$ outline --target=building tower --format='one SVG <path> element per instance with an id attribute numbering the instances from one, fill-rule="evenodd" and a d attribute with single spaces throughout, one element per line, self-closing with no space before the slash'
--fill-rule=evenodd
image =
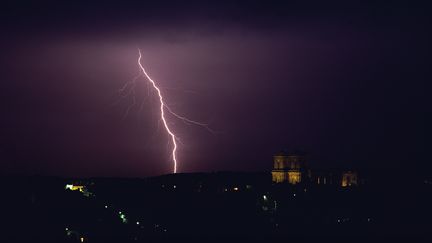
<path id="1" fill-rule="evenodd" d="M 342 181 L 341 186 L 343 187 L 347 187 L 351 186 L 358 185 L 358 177 L 356 172 L 351 171 L 347 171 L 343 173 L 342 174 Z"/>
<path id="2" fill-rule="evenodd" d="M 306 164 L 305 155 L 301 153 L 297 152 L 291 153 L 283 151 L 274 155 L 274 167 L 272 171 L 272 182 L 278 183 L 287 182 L 291 184 L 297 184 L 301 182 L 303 176 L 304 178 L 304 173 L 306 169 Z"/>

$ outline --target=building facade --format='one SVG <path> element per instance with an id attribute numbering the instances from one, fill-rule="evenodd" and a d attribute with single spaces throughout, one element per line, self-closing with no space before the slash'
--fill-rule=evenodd
<path id="1" fill-rule="evenodd" d="M 311 170 L 306 163 L 306 154 L 299 152 L 288 152 L 282 151 L 273 156 L 273 160 L 272 181 L 275 183 L 286 183 L 294 185 L 300 183 L 304 184 L 327 185 L 332 185 L 346 187 L 355 186 L 359 184 L 358 173 L 353 171 L 329 170 Z"/>
<path id="2" fill-rule="evenodd" d="M 291 184 L 296 184 L 300 183 L 305 179 L 307 170 L 305 155 L 300 153 L 296 153 L 280 152 L 274 156 L 274 167 L 272 171 L 272 178 L 273 182 L 278 183 L 287 182 Z"/>
<path id="3" fill-rule="evenodd" d="M 342 180 L 341 185 L 343 187 L 347 187 L 355 185 L 358 185 L 358 177 L 356 172 L 350 171 L 345 171 L 347 172 L 343 172 L 342 176 Z"/>

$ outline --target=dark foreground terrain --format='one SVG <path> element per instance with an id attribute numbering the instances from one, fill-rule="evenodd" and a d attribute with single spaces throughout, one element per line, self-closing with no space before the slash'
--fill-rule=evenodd
<path id="1" fill-rule="evenodd" d="M 270 175 L 266 173 L 205 173 L 199 174 L 179 174 L 143 179 L 96 178 L 92 179 L 68 179 L 49 177 L 2 177 L 1 218 L 1 242 L 271 242 L 401 242 L 428 242 L 432 237 L 432 182 L 426 178 L 411 178 L 387 180 L 346 188 L 335 185 L 314 185 L 306 183 L 300 185 L 272 184 Z M 65 189 L 67 184 L 85 186 L 80 190 Z"/>

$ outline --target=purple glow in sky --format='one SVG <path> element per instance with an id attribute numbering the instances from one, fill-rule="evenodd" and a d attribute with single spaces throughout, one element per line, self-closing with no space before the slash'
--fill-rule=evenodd
<path id="1" fill-rule="evenodd" d="M 297 4 L 273 4 L 256 1 L 241 2 L 215 3 L 113 4 L 52 3 L 8 6 L 3 13 L 2 72 L 1 106 L 2 110 L 0 152 L 1 168 L 5 173 L 42 174 L 74 176 L 142 176 L 164 174 L 172 171 L 171 147 L 167 145 L 166 131 L 161 128 L 158 97 L 151 95 L 145 82 L 137 82 L 136 100 L 141 106 L 132 107 L 126 119 L 123 115 L 132 102 L 131 97 L 120 99 L 117 90 L 139 73 L 137 65 L 137 47 L 143 51 L 142 64 L 164 94 L 164 102 L 177 113 L 207 124 L 218 132 L 214 135 L 199 127 L 185 125 L 181 120 L 169 119 L 168 124 L 183 143 L 178 155 L 183 172 L 228 170 L 261 171 L 271 168 L 272 154 L 284 148 L 299 148 L 311 153 L 310 163 L 318 167 L 402 167 L 407 161 L 424 167 L 424 90 L 426 50 L 430 40 L 426 35 L 423 11 L 414 7 L 394 5 L 317 4 L 313 7 Z"/>

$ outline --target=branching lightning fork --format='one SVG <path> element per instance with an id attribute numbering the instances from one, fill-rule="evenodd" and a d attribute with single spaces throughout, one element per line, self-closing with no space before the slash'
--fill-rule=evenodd
<path id="1" fill-rule="evenodd" d="M 155 90 L 156 90 L 159 97 L 160 105 L 161 118 L 164 126 L 167 132 L 171 138 L 173 145 L 172 153 L 172 157 L 174 165 L 173 169 L 173 173 L 177 173 L 177 147 L 176 138 L 175 134 L 171 131 L 170 127 L 169 127 L 165 118 L 165 112 L 166 106 L 164 102 L 163 97 L 159 88 L 156 84 L 147 73 L 141 63 L 141 61 L 142 55 L 140 50 L 138 50 L 139 52 L 138 64 L 142 72 L 148 80 L 152 85 Z"/>
<path id="2" fill-rule="evenodd" d="M 179 115 L 172 111 L 172 109 L 166 105 L 163 98 L 161 90 L 156 83 L 147 73 L 141 62 L 142 56 L 141 51 L 142 50 L 138 49 L 139 55 L 137 62 L 140 70 L 140 74 L 124 85 L 119 91 L 122 99 L 132 94 L 133 103 L 126 109 L 125 117 L 127 116 L 131 108 L 136 105 L 135 91 L 136 81 L 141 77 L 146 78 L 156 92 L 159 98 L 160 108 L 160 117 L 165 129 L 169 136 L 173 146 L 172 151 L 173 169 L 173 173 L 177 173 L 177 166 L 178 162 L 177 155 L 177 142 L 181 142 L 178 138 L 174 133 L 171 128 L 168 124 L 166 117 L 166 113 L 170 114 L 178 119 L 182 120 L 185 124 L 192 125 L 197 125 L 203 127 L 207 130 L 213 134 L 216 132 L 209 128 L 207 124 L 206 124 L 191 120 L 183 116 Z"/>

